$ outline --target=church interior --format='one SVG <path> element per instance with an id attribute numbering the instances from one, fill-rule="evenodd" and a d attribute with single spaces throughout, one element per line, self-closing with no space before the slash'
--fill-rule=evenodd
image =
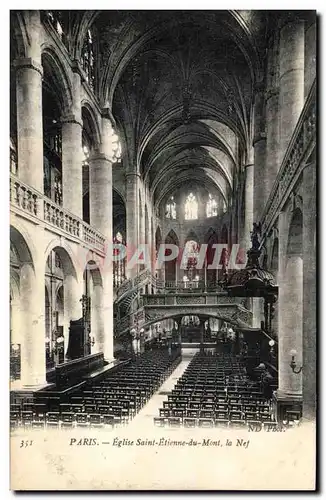
<path id="1" fill-rule="evenodd" d="M 316 40 L 317 22 L 316 11 L 256 11 L 244 10 L 188 11 L 12 10 L 10 17 L 10 425 L 14 429 L 118 427 L 138 420 L 147 407 L 151 426 L 175 427 L 273 428 L 298 425 L 316 420 Z"/>

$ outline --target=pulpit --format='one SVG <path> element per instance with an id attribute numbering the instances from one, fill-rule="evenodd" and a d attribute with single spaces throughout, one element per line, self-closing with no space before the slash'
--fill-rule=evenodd
<path id="1" fill-rule="evenodd" d="M 86 356 L 90 354 L 90 345 L 88 335 L 86 336 L 84 320 L 82 317 L 78 320 L 70 321 L 69 334 L 69 338 L 68 347 L 66 355 L 67 359 L 72 360 L 80 358 Z"/>

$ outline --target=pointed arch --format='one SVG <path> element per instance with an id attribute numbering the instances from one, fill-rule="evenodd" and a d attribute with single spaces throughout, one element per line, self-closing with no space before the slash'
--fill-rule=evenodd
<path id="1" fill-rule="evenodd" d="M 51 82 L 54 86 L 53 91 L 56 93 L 62 112 L 69 112 L 72 106 L 73 100 L 73 96 L 72 83 L 69 74 L 69 70 L 61 60 L 60 56 L 58 55 L 54 46 L 46 45 L 42 45 L 41 50 L 42 50 L 41 57 L 44 75 L 50 78 Z"/>
<path id="2" fill-rule="evenodd" d="M 176 233 L 173 229 L 171 229 L 166 236 L 165 241 L 165 243 L 179 245 L 179 239 Z"/>
<path id="3" fill-rule="evenodd" d="M 91 143 L 91 147 L 95 149 L 99 147 L 101 139 L 101 131 L 99 121 L 95 110 L 91 103 L 87 99 L 83 99 L 81 105 L 82 116 L 83 124 L 83 132 L 85 131 Z"/>
<path id="4" fill-rule="evenodd" d="M 291 220 L 288 234 L 287 253 L 287 257 L 295 256 L 302 257 L 303 241 L 303 216 L 302 212 L 300 208 L 296 208 L 292 216 Z"/>
<path id="5" fill-rule="evenodd" d="M 71 276 L 77 279 L 78 269 L 78 262 L 70 246 L 63 240 L 58 238 L 54 238 L 48 245 L 45 252 L 44 269 L 46 269 L 46 264 L 48 256 L 52 250 L 56 252 L 60 259 L 62 264 L 64 276 Z"/>
<path id="6" fill-rule="evenodd" d="M 199 239 L 196 233 L 192 228 L 188 233 L 188 234 L 185 239 L 185 245 L 188 241 L 192 240 L 198 243 L 199 243 Z"/>
<path id="7" fill-rule="evenodd" d="M 29 240 L 28 236 L 20 230 L 10 224 L 10 241 L 14 248 L 19 260 L 19 264 L 28 263 L 34 267 L 34 261 L 33 256 L 34 255 L 32 244 Z"/>
<path id="8" fill-rule="evenodd" d="M 159 244 L 160 246 L 162 242 L 162 235 L 161 231 L 160 226 L 157 226 L 157 228 L 155 234 L 155 243 L 156 251 L 158 251 Z"/>
<path id="9" fill-rule="evenodd" d="M 204 242 L 206 243 L 213 242 L 213 239 L 216 244 L 218 241 L 218 236 L 216 230 L 211 227 L 210 227 L 206 233 L 204 238 Z"/>

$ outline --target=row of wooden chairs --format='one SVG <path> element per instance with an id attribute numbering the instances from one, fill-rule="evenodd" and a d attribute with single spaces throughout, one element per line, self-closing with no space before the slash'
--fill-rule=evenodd
<path id="1" fill-rule="evenodd" d="M 216 427 L 221 428 L 236 428 L 247 429 L 250 427 L 254 428 L 258 430 L 263 428 L 269 430 L 271 430 L 279 425 L 276 422 L 270 421 L 261 422 L 257 420 L 234 420 L 206 418 L 182 417 L 170 417 L 154 417 L 154 425 L 158 427 L 163 427 L 178 428 L 182 427 L 195 428 L 195 427 L 210 428 Z"/>
<path id="2" fill-rule="evenodd" d="M 243 367 L 236 359 L 232 364 L 231 357 L 205 357 L 197 353 L 181 378 L 168 396 L 168 400 L 163 402 L 163 408 L 159 408 L 159 417 L 154 418 L 155 426 L 161 422 L 155 418 L 163 419 L 163 425 L 176 426 L 182 425 L 189 426 L 194 425 L 211 427 L 217 425 L 227 425 L 231 422 L 239 422 L 242 426 L 249 422 L 272 422 L 270 407 L 260 390 L 259 384 L 251 384 L 243 374 Z M 222 364 L 227 362 L 229 369 L 231 364 L 234 370 L 231 382 L 230 377 L 220 375 L 222 371 L 227 372 Z"/>
<path id="3" fill-rule="evenodd" d="M 101 425 L 110 421 L 109 416 L 119 423 L 124 424 L 128 423 L 151 396 L 156 387 L 168 376 L 181 358 L 168 356 L 166 352 L 158 352 L 152 351 L 141 356 L 115 373 L 108 372 L 105 378 L 100 382 L 88 383 L 85 389 L 73 394 L 65 401 L 61 401 L 59 397 L 54 396 L 37 402 L 31 402 L 18 404 L 13 402 L 10 407 L 10 419 L 11 427 L 25 426 L 39 427 L 46 426 L 61 427 L 96 425 Z"/>
<path id="4" fill-rule="evenodd" d="M 113 427 L 125 424 L 126 422 L 123 416 L 104 413 L 103 414 L 97 413 L 92 414 L 78 413 L 77 414 L 71 413 L 48 412 L 42 416 L 37 416 L 31 412 L 23 412 L 20 416 L 11 413 L 10 418 L 11 429 L 20 428 L 28 429 L 27 428 L 39 429 L 50 428 L 69 428 L 107 426 Z"/>
<path id="5" fill-rule="evenodd" d="M 272 421 L 271 413 L 266 411 L 265 412 L 255 411 L 226 411 L 203 409 L 192 409 L 188 408 L 184 409 L 176 408 L 169 409 L 163 408 L 159 408 L 159 417 L 178 417 L 185 418 L 183 417 L 200 418 L 212 418 L 218 420 L 243 420 L 250 421 L 248 420 L 268 421 Z"/>

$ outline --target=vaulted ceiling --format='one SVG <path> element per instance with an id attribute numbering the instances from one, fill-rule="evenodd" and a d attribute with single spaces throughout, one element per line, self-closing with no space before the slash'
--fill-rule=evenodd
<path id="1" fill-rule="evenodd" d="M 77 58 L 87 29 L 95 28 L 98 50 L 100 55 L 99 96 L 102 106 L 111 108 L 121 138 L 123 153 L 122 167 L 127 171 L 137 169 L 148 185 L 156 204 L 171 194 L 174 189 L 191 180 L 207 187 L 214 185 L 227 202 L 232 192 L 234 179 L 252 144 L 254 86 L 264 72 L 268 15 L 266 11 L 218 11 L 76 11 L 73 23 L 73 11 L 69 11 L 74 50 Z"/>
<path id="2" fill-rule="evenodd" d="M 253 88 L 261 73 L 264 51 L 265 21 L 263 12 L 245 11 L 241 12 L 221 11 L 145 11 L 131 12 L 102 12 L 94 21 L 100 36 L 101 48 L 106 47 L 108 59 L 104 66 L 101 82 L 102 99 L 111 107 L 122 138 L 124 157 L 123 165 L 127 170 L 136 168 L 147 182 L 156 202 L 168 196 L 175 188 L 191 179 L 206 186 L 215 185 L 227 201 L 231 194 L 236 171 L 251 145 L 252 131 Z"/>

